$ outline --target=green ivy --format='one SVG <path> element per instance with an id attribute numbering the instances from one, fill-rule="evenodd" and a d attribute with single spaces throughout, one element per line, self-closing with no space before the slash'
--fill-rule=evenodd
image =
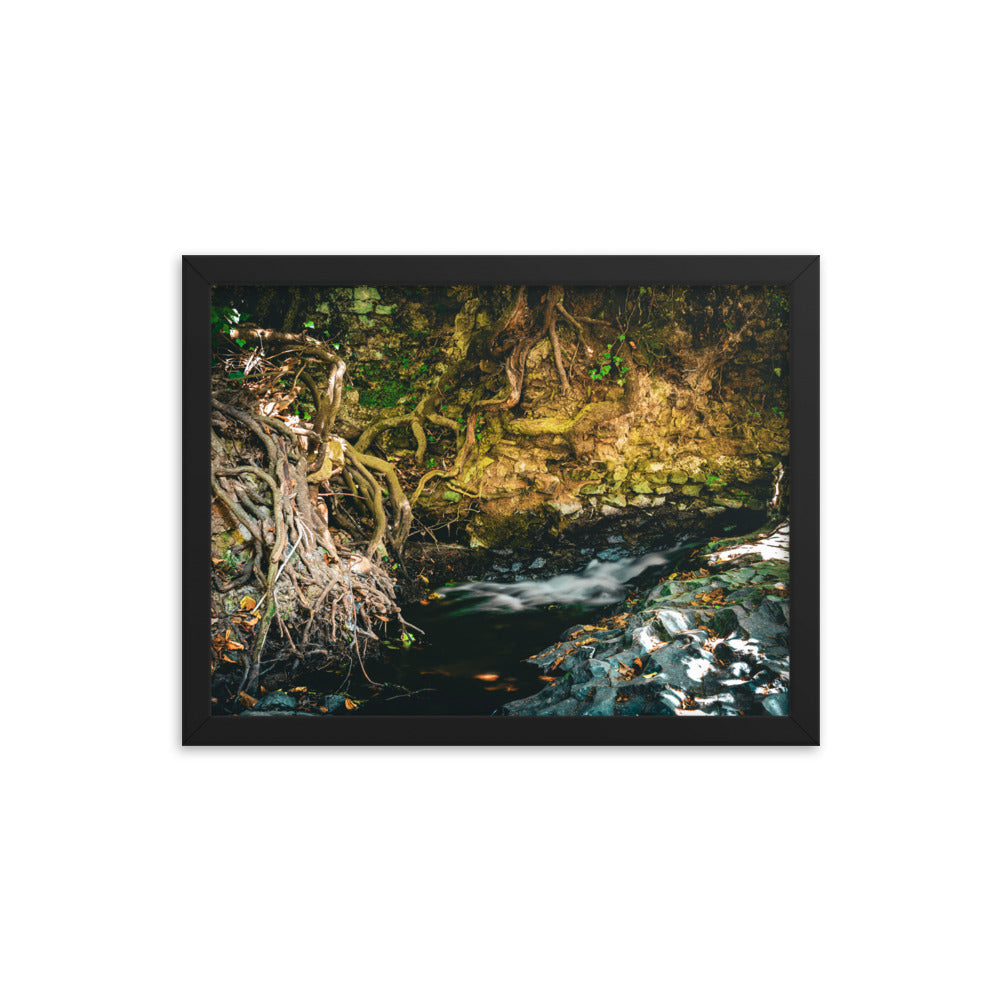
<path id="1" fill-rule="evenodd" d="M 605 345 L 605 350 L 600 356 L 598 364 L 589 370 L 589 376 L 594 381 L 601 381 L 610 377 L 620 386 L 623 386 L 628 369 L 627 363 L 616 353 L 625 340 L 625 334 L 621 333 L 617 339 L 617 344 L 613 341 Z"/>

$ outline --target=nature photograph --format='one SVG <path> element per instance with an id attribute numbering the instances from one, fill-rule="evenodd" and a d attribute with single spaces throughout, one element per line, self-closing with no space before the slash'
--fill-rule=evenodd
<path id="1" fill-rule="evenodd" d="M 638 285 L 214 286 L 211 297 L 211 715 L 787 717 L 790 687 L 789 288 L 776 285 Z"/>

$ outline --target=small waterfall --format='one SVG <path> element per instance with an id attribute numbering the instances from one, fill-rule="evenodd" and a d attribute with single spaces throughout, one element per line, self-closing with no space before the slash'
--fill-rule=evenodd
<path id="1" fill-rule="evenodd" d="M 478 611 L 516 612 L 555 604 L 568 605 L 578 604 L 595 606 L 614 603 L 624 597 L 626 583 L 652 566 L 668 564 L 669 557 L 683 548 L 679 547 L 667 551 L 647 554 L 641 557 L 614 562 L 591 561 L 581 573 L 556 575 L 548 579 L 508 583 L 481 581 L 470 581 L 447 590 L 439 596 L 459 596 L 475 601 L 474 606 L 463 610 Z"/>

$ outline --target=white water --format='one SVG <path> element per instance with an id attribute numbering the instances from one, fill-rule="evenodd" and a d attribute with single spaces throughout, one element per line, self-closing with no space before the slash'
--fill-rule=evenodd
<path id="1" fill-rule="evenodd" d="M 580 573 L 558 575 L 548 579 L 509 583 L 472 581 L 449 589 L 444 595 L 465 594 L 481 599 L 475 610 L 506 611 L 511 612 L 555 604 L 601 605 L 613 603 L 623 598 L 625 591 L 624 584 L 652 566 L 666 564 L 669 556 L 681 549 L 677 548 L 660 553 L 651 553 L 638 558 L 612 562 L 602 562 L 595 559 Z"/>

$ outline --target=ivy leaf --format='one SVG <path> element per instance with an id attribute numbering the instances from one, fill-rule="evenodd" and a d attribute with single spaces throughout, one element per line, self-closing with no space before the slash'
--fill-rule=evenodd
<path id="1" fill-rule="evenodd" d="M 244 339 L 236 338 L 235 342 L 242 348 L 246 346 L 247 341 Z"/>

